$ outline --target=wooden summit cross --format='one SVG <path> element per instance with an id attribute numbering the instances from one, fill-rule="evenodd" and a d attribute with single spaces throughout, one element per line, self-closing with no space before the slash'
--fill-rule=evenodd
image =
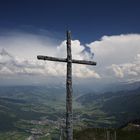
<path id="1" fill-rule="evenodd" d="M 73 120 L 72 103 L 72 63 L 82 64 L 89 65 L 96 65 L 96 62 L 91 61 L 79 60 L 72 59 L 71 50 L 71 32 L 69 31 L 66 32 L 67 36 L 67 43 L 66 41 L 67 47 L 67 58 L 59 58 L 47 56 L 40 56 L 42 55 L 37 56 L 37 59 L 42 60 L 56 61 L 61 62 L 66 62 L 67 64 L 67 71 L 66 88 L 66 93 L 67 91 L 66 98 L 66 140 L 73 140 Z"/>

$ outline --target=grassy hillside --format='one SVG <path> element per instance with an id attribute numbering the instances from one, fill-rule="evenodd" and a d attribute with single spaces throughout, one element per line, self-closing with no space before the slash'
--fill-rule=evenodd
<path id="1" fill-rule="evenodd" d="M 140 138 L 140 131 L 126 131 L 119 129 L 116 130 L 112 129 L 108 129 L 108 130 L 100 128 L 101 129 L 89 128 L 87 129 L 86 129 L 79 131 L 75 131 L 74 138 L 74 140 L 95 140 L 93 139 L 98 140 L 107 140 L 107 137 L 110 140 L 115 140 L 115 136 L 117 140 L 139 140 Z"/>

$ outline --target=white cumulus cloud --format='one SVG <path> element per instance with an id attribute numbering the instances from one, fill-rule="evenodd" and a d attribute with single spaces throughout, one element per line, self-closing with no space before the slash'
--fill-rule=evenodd
<path id="1" fill-rule="evenodd" d="M 91 42 L 91 43 L 85 45 L 85 46 L 81 44 L 79 40 L 72 40 L 72 57 L 75 59 L 86 60 L 93 60 L 97 62 L 97 66 L 94 67 L 85 65 L 73 64 L 73 75 L 74 77 L 90 79 L 90 81 L 97 79 L 101 81 L 110 82 L 111 84 L 112 80 L 118 78 L 127 81 L 130 79 L 134 80 L 140 80 L 140 34 L 127 34 L 125 35 L 103 36 L 100 40 Z M 9 75 L 15 77 L 17 76 L 18 78 L 22 75 L 27 75 L 29 79 L 31 75 L 32 76 L 37 76 L 48 78 L 47 77 L 55 76 L 62 77 L 66 76 L 66 63 L 51 62 L 47 61 L 37 60 L 37 55 L 45 55 L 49 56 L 66 58 L 66 39 L 60 43 L 54 43 L 53 40 L 45 36 L 23 33 L 11 33 L 5 36 L 0 35 L 0 77 L 8 77 Z"/>
<path id="2" fill-rule="evenodd" d="M 140 54 L 137 54 L 137 55 L 134 60 L 133 62 L 129 63 L 124 63 L 119 65 L 113 64 L 108 68 L 112 70 L 113 70 L 114 73 L 116 77 L 125 78 L 123 77 L 127 77 L 131 78 L 130 77 L 135 79 L 136 78 L 140 78 Z"/>
<path id="3" fill-rule="evenodd" d="M 88 45 L 96 55 L 95 54 L 95 59 L 98 63 L 99 68 L 96 70 L 101 72 L 103 77 L 112 77 L 116 76 L 117 77 L 121 78 L 125 78 L 126 81 L 131 77 L 133 80 L 138 79 L 140 80 L 140 34 L 128 34 L 124 35 L 108 36 L 103 36 L 100 41 L 95 41 L 89 44 Z M 108 73 L 111 69 L 112 71 L 112 73 Z"/>
<path id="4" fill-rule="evenodd" d="M 14 76 L 19 75 L 17 76 L 24 75 L 42 75 L 46 77 L 51 76 L 65 76 L 66 74 L 66 65 L 65 63 L 51 62 L 47 61 L 37 60 L 37 55 L 48 55 L 50 56 L 66 58 L 66 41 L 61 41 L 63 42 L 59 44 L 61 45 L 52 44 L 50 40 L 47 42 L 43 41 L 47 38 L 43 37 L 29 34 L 19 34 L 21 35 L 16 34 L 12 34 L 12 36 L 0 37 L 1 42 L 0 43 L 0 75 L 12 75 Z M 86 78 L 90 77 L 95 78 L 100 78 L 99 74 L 89 67 L 88 66 L 78 65 L 74 64 L 76 65 L 73 65 L 73 76 L 81 78 Z M 83 49 L 84 51 L 84 46 L 82 46 L 78 40 L 73 40 L 72 43 L 72 52 L 73 58 L 78 59 L 83 59 L 81 54 L 80 54 Z"/>

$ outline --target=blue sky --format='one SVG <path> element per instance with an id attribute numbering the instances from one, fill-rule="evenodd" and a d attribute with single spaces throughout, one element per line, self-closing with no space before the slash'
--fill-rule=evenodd
<path id="1" fill-rule="evenodd" d="M 90 42 L 94 40 L 100 39 L 101 36 L 106 35 L 113 35 L 131 33 L 139 33 L 140 31 L 140 2 L 139 0 L 58 0 L 11 0 L 0 0 L 0 27 L 3 28 L 3 27 L 11 29 L 19 28 L 25 30 L 37 32 L 37 29 L 45 29 L 53 33 L 58 37 L 62 38 L 65 31 L 68 27 L 71 31 L 72 30 L 74 38 L 80 39 L 84 43 Z"/>
<path id="2" fill-rule="evenodd" d="M 92 85 L 99 88 L 106 84 L 113 84 L 124 83 L 140 81 L 140 13 L 140 1 L 136 0 L 101 0 L 35 0 L 0 0 L 0 85 L 23 84 L 33 84 L 37 85 L 57 82 L 57 83 L 65 85 L 66 65 L 53 62 L 48 62 L 38 61 L 36 58 L 37 55 L 49 55 L 59 57 L 66 57 L 66 50 L 65 33 L 68 28 L 72 31 L 72 50 L 73 58 L 78 59 L 93 60 L 97 62 L 97 66 L 93 67 L 80 65 L 73 65 L 73 72 L 74 84 L 84 83 L 86 87 L 88 86 L 92 87 Z M 95 57 L 91 57 L 93 53 Z"/>

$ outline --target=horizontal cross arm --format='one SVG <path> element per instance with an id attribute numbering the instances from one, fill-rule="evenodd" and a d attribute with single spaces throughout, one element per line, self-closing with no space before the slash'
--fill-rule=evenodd
<path id="1" fill-rule="evenodd" d="M 72 63 L 80 64 L 91 65 L 96 65 L 96 62 L 92 61 L 80 60 L 74 60 L 73 58 Z"/>
<path id="2" fill-rule="evenodd" d="M 37 59 L 42 60 L 56 61 L 63 62 L 67 62 L 67 59 L 65 58 L 59 58 L 47 56 L 42 56 L 41 55 L 37 56 Z"/>
<path id="3" fill-rule="evenodd" d="M 36 59 L 43 60 L 55 61 L 62 62 L 67 62 L 67 59 L 65 58 L 59 58 L 47 56 L 45 56 L 40 55 L 36 57 L 38 58 Z M 73 63 L 79 64 L 92 65 L 96 65 L 96 62 L 92 61 L 81 60 L 77 60 L 73 59 L 72 62 Z"/>

